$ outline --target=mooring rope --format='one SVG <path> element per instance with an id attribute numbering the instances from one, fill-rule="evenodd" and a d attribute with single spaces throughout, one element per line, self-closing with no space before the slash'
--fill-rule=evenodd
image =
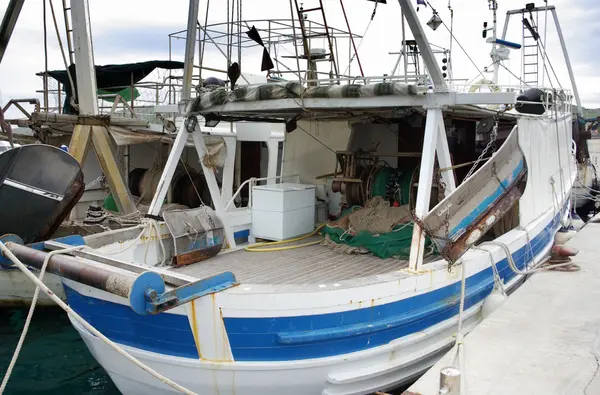
<path id="1" fill-rule="evenodd" d="M 182 393 L 190 395 L 197 395 L 197 394 L 178 384 L 166 377 L 162 375 L 130 354 L 121 347 L 109 339 L 100 332 L 73 310 L 64 302 L 58 297 L 39 279 L 20 261 L 4 243 L 0 241 L 0 249 L 4 255 L 12 261 L 14 265 L 18 267 L 27 277 L 35 283 L 37 287 L 45 293 L 76 321 L 80 323 L 85 329 L 105 343 L 115 351 L 146 372 L 153 376 L 165 384 L 173 388 Z M 9 371 L 4 379 L 8 381 Z M 60 250 L 59 252 L 65 252 L 68 250 Z"/>
<path id="2" fill-rule="evenodd" d="M 28 332 L 35 308 L 38 300 L 40 287 L 36 285 L 36 287 L 24 326 L 22 333 L 18 342 L 7 370 L 0 387 L 0 394 L 4 393 L 7 384 L 20 353 L 23 344 Z M 46 268 L 51 258 L 55 255 L 63 253 L 68 253 L 82 248 L 85 246 L 78 246 L 60 250 L 52 251 L 47 255 L 40 270 L 40 274 L 38 279 L 41 283 L 45 274 Z"/>

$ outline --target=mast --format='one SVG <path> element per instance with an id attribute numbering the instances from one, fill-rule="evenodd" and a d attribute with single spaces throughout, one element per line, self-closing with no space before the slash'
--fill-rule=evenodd
<path id="1" fill-rule="evenodd" d="M 498 83 L 499 64 L 500 60 L 498 56 L 497 49 L 496 38 L 497 40 L 497 11 L 498 5 L 496 0 L 489 0 L 489 7 L 492 11 L 493 15 L 492 30 L 492 50 L 491 55 L 493 62 L 493 76 L 492 80 L 493 84 L 497 85 Z"/>

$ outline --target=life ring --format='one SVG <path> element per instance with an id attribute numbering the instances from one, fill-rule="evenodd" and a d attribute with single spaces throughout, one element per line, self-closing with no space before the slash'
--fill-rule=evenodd
<path id="1" fill-rule="evenodd" d="M 500 92 L 500 87 L 491 81 L 487 79 L 483 78 L 472 85 L 469 89 L 469 93 L 473 93 L 485 86 L 487 86 L 490 91 L 493 92 Z"/>
<path id="2" fill-rule="evenodd" d="M 483 78 L 475 83 L 470 87 L 468 92 L 470 93 L 474 93 L 479 90 L 483 87 L 487 86 L 490 91 L 490 92 L 494 93 L 499 92 L 501 91 L 500 87 L 491 81 L 487 79 Z M 485 107 L 486 108 L 490 110 L 498 110 L 500 105 L 496 105 L 492 104 Z"/>

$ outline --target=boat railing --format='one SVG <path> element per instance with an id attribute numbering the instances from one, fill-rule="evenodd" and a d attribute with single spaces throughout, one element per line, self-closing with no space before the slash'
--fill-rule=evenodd
<path id="1" fill-rule="evenodd" d="M 467 93 L 483 92 L 487 91 L 492 92 L 514 92 L 519 95 L 531 89 L 538 89 L 544 93 L 541 96 L 541 101 L 516 100 L 520 105 L 527 104 L 542 104 L 548 110 L 558 110 L 559 113 L 572 113 L 572 101 L 574 97 L 572 91 L 568 89 L 539 86 L 526 85 L 496 84 L 489 81 L 483 83 L 467 84 L 453 84 L 453 88 L 458 92 Z"/>

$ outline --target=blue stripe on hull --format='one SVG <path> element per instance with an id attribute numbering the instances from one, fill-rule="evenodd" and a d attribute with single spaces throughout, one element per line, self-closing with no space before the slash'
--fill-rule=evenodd
<path id="1" fill-rule="evenodd" d="M 264 318 L 223 318 L 235 361 L 272 361 L 295 360 L 333 356 L 364 350 L 386 344 L 391 341 L 427 328 L 457 315 L 460 290 L 460 281 L 437 290 L 388 304 L 343 312 L 307 316 Z M 129 306 L 121 305 L 82 295 L 65 285 L 69 305 L 110 339 L 122 344 L 162 354 L 192 358 L 199 358 L 187 316 L 164 313 L 153 316 L 140 316 L 133 312 Z M 465 303 L 466 308 L 481 302 L 493 289 L 493 271 L 490 267 L 468 278 Z M 522 267 L 551 243 L 558 224 L 558 215 L 547 227 L 530 242 L 534 254 L 531 254 L 527 245 L 512 254 L 518 267 Z M 506 259 L 497 263 L 500 276 L 507 281 L 515 276 Z"/>
<path id="2" fill-rule="evenodd" d="M 452 317 L 458 313 L 460 290 L 460 281 L 437 290 L 388 304 L 349 311 L 317 315 L 268 318 L 240 318 L 226 317 L 224 320 L 233 356 L 236 361 L 275 361 L 309 359 L 351 353 L 387 344 L 391 341 L 427 328 Z M 493 271 L 490 267 L 466 279 L 466 287 L 465 309 L 482 301 L 493 289 Z M 513 259 L 520 269 L 552 242 L 558 219 L 558 215 L 543 231 L 530 241 L 533 255 L 527 245 L 513 253 Z M 507 282 L 516 275 L 509 266 L 507 258 L 496 264 L 500 275 Z"/>
<path id="3" fill-rule="evenodd" d="M 188 319 L 186 315 L 164 314 L 142 316 L 137 314 L 128 306 L 110 302 L 82 295 L 70 287 L 64 285 L 69 306 L 103 334 L 115 342 L 126 345 L 157 353 L 190 358 L 198 358 L 198 353 Z"/>

